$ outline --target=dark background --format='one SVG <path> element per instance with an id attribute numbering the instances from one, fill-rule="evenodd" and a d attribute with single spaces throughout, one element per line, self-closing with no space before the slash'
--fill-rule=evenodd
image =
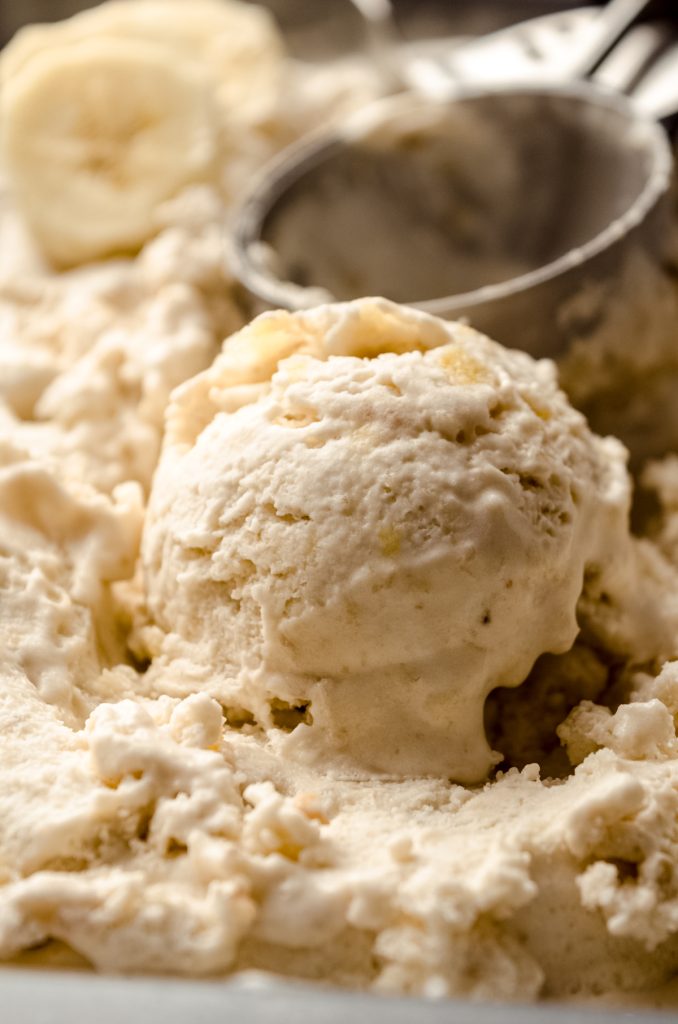
<path id="1" fill-rule="evenodd" d="M 587 5 L 579 0 L 394 0 L 400 28 L 405 38 L 415 38 L 434 34 L 477 35 L 516 21 L 557 10 Z M 264 0 L 264 5 L 271 9 L 286 35 L 292 52 L 301 57 L 329 58 L 360 47 L 362 42 L 361 20 L 348 0 Z M 59 20 L 93 4 L 83 0 L 0 0 L 0 45 L 4 45 L 21 25 L 34 22 Z M 178 0 L 189 5 L 192 0 Z"/>

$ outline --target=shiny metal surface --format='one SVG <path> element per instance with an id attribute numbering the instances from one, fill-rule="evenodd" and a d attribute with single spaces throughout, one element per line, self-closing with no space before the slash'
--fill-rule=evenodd
<path id="1" fill-rule="evenodd" d="M 101 1024 L 148 1024 L 157 1020 L 167 1024 L 298 1024 L 306 1020 L 318 1024 L 410 1024 L 593 1024 L 663 1024 L 676 1019 L 674 1014 L 635 1010 L 591 1010 L 575 1005 L 568 1007 L 476 1004 L 447 1000 L 439 1001 L 348 993 L 317 986 L 266 982 L 252 983 L 185 982 L 168 979 L 129 979 L 7 971 L 0 981 L 3 1020 L 16 1024 L 80 1024 L 89 1020 Z"/>
<path id="2" fill-rule="evenodd" d="M 463 318 L 505 343 L 539 355 L 558 356 L 569 344 L 569 323 L 556 313 L 585 285 L 613 291 L 630 252 L 640 250 L 656 263 L 662 261 L 670 227 L 666 206 L 673 159 L 664 131 L 649 119 L 639 118 L 628 101 L 582 83 L 554 90 L 531 86 L 500 91 L 471 90 L 440 108 L 444 114 L 433 126 L 417 128 L 417 112 L 427 115 L 432 106 L 424 100 L 395 98 L 382 104 L 371 119 L 365 114 L 323 138 L 304 141 L 285 156 L 252 193 L 234 227 L 234 267 L 251 294 L 271 307 L 302 308 L 318 302 L 318 287 L 341 300 L 360 294 L 384 294 L 444 317 Z M 449 253 L 448 267 L 463 265 L 465 241 L 458 227 L 465 205 L 473 208 L 486 252 L 474 252 L 476 281 L 467 274 L 462 288 L 437 255 Z M 520 185 L 504 195 L 472 188 L 488 176 L 488 135 L 496 140 L 496 153 L 520 175 Z M 423 132 L 448 139 L 439 156 L 450 183 L 445 203 L 441 199 L 440 175 L 430 167 Z M 497 277 L 497 253 L 519 259 L 521 273 Z M 351 227 L 351 206 L 342 199 L 341 180 L 347 195 L 372 194 L 372 201 L 362 202 Z M 413 229 L 413 217 L 440 235 L 440 244 L 431 249 L 427 236 Z M 352 241 L 362 233 L 374 240 L 374 252 L 382 248 L 381 262 Z M 294 224 L 301 217 L 312 226 L 301 241 Z M 619 302 L 638 300 L 630 294 L 617 297 Z M 390 118 L 394 128 L 390 139 L 385 128 Z M 394 254 L 403 254 L 394 270 Z"/>
<path id="3" fill-rule="evenodd" d="M 395 146 L 377 168 L 369 132 L 347 125 L 320 139 L 302 140 L 264 175 L 235 219 L 231 249 L 233 267 L 258 306 L 300 308 L 328 298 L 344 299 L 378 293 L 449 318 L 468 318 L 472 324 L 503 341 L 538 355 L 560 356 L 569 346 L 571 322 L 559 312 L 583 286 L 613 292 L 634 252 L 662 265 L 670 231 L 665 198 L 670 182 L 672 156 L 663 131 L 649 121 L 678 109 L 678 50 L 671 21 L 638 26 L 600 67 L 603 52 L 645 5 L 642 0 L 614 1 L 609 25 L 595 7 L 549 15 L 456 48 L 401 47 L 401 79 L 429 96 L 454 97 L 448 111 L 453 122 L 456 106 L 481 82 L 489 95 L 472 100 L 497 135 L 497 163 L 508 157 L 521 165 L 523 195 L 506 194 L 503 201 L 515 209 L 511 238 L 496 239 L 501 255 L 520 249 L 514 273 L 497 272 L 495 253 L 488 251 L 485 267 L 469 245 L 469 261 L 474 261 L 475 275 L 441 274 L 441 264 L 459 265 L 463 254 L 455 233 L 464 212 L 453 198 L 460 179 L 484 176 L 489 159 L 458 133 L 457 154 L 448 153 L 450 202 L 441 206 L 439 189 L 416 155 Z M 577 71 L 592 69 L 592 59 L 603 86 L 613 93 L 637 87 L 636 108 L 613 95 L 581 85 L 564 89 L 561 83 Z M 382 254 L 382 271 L 365 263 L 365 248 L 340 241 L 353 218 L 355 237 L 365 236 L 364 219 L 369 219 L 371 247 Z M 342 174 L 348 196 L 374 187 L 374 199 L 357 212 L 338 194 Z M 416 217 L 430 230 L 449 235 L 449 246 L 422 244 Z M 315 200 L 317 230 L 310 220 L 303 252 L 296 222 L 308 215 Z M 552 199 L 535 210 L 534 193 L 547 173 Z M 532 98 L 511 99 L 509 82 L 531 82 Z M 396 123 L 399 113 L 386 104 L 373 120 Z M 620 301 L 631 303 L 639 300 L 627 290 Z M 403 254 L 399 268 L 394 268 L 394 252 Z M 534 243 L 526 253 L 525 234 Z M 549 243 L 560 238 L 559 252 Z M 384 26 L 382 10 L 376 26 Z M 562 244 L 569 231 L 569 249 Z"/>

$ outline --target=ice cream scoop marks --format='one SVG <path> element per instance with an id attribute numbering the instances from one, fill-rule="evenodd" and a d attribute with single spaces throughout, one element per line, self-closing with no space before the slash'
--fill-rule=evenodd
<path id="1" fill-rule="evenodd" d="M 307 709 L 281 741 L 288 756 L 321 763 L 329 770 L 452 777 L 465 783 L 483 780 L 496 759 L 485 739 L 482 708 L 492 688 L 522 683 L 539 654 L 568 650 L 577 634 L 576 605 L 586 564 L 606 564 L 610 536 L 626 531 L 628 489 L 614 484 L 625 472 L 623 451 L 595 439 L 557 389 L 553 370 L 519 353 L 509 353 L 475 332 L 381 300 L 363 300 L 301 313 L 265 315 L 226 343 L 213 366 L 177 392 L 169 415 L 167 440 L 150 503 L 144 543 L 149 606 L 160 627 L 187 645 L 187 657 L 199 660 L 205 643 L 222 667 L 210 685 L 226 702 L 247 709 L 272 736 L 277 728 L 270 701 Z M 239 590 L 239 607 L 218 601 L 213 581 L 231 579 L 230 566 L 244 557 L 254 568 Z M 189 559 L 183 537 L 214 532 L 209 559 Z M 570 484 L 576 479 L 585 498 L 572 502 Z M 201 430 L 191 426 L 197 405 L 202 406 Z M 240 525 L 232 513 L 247 508 Z"/>

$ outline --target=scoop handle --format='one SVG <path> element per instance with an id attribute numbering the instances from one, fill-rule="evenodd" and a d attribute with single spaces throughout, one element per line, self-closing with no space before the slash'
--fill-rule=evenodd
<path id="1" fill-rule="evenodd" d="M 400 39 L 396 23 L 392 0 L 351 0 L 352 5 L 362 17 L 367 33 L 367 49 L 375 66 L 379 71 L 384 85 L 398 92 L 403 86 L 401 78 L 397 71 L 397 62 L 395 58 L 396 47 Z"/>
<path id="2" fill-rule="evenodd" d="M 594 23 L 597 30 L 592 41 L 575 62 L 570 72 L 573 78 L 589 78 L 595 73 L 620 40 L 648 6 L 651 0 L 610 0 L 596 17 Z"/>

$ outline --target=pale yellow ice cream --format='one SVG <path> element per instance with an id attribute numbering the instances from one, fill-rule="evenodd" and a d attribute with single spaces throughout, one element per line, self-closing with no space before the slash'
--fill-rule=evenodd
<path id="1" fill-rule="evenodd" d="M 465 782 L 481 782 L 496 758 L 484 739 L 483 706 L 490 689 L 522 683 L 539 654 L 569 649 L 577 633 L 576 607 L 587 568 L 604 574 L 625 540 L 629 493 L 624 450 L 614 441 L 595 438 L 556 388 L 552 367 L 504 350 L 472 330 L 379 300 L 364 300 L 298 314 L 267 313 L 229 340 L 213 366 L 176 392 L 168 414 L 168 439 L 156 474 L 145 525 L 144 578 L 153 619 L 205 674 L 205 689 L 225 704 L 248 710 L 268 730 L 285 720 L 292 733 L 283 750 L 291 756 L 399 775 L 434 774 Z"/>
<path id="2" fill-rule="evenodd" d="M 295 315 L 272 314 L 227 341 L 212 368 L 175 390 L 168 410 L 166 440 L 146 512 L 137 483 L 98 493 L 65 472 L 58 455 L 26 450 L 7 437 L 0 454 L 2 667 L 0 762 L 7 784 L 0 789 L 0 958 L 10 961 L 56 939 L 97 969 L 219 976 L 250 967 L 380 991 L 502 999 L 587 996 L 653 988 L 668 980 L 678 964 L 675 864 L 677 664 L 660 665 L 677 651 L 676 571 L 651 543 L 633 541 L 626 528 L 629 486 L 620 445 L 594 437 L 555 386 L 552 366 L 500 348 L 474 332 L 377 299 Z M 496 774 L 485 731 L 506 758 Z M 144 534 L 139 573 L 131 578 L 142 519 Z"/>
<path id="3" fill-rule="evenodd" d="M 196 0 L 188 32 L 183 0 L 107 4 L 71 24 L 24 34 L 0 61 L 15 144 L 4 155 L 14 173 L 28 155 L 26 187 L 0 194 L 0 957 L 7 964 L 69 962 L 107 972 L 152 972 L 221 979 L 248 968 L 379 992 L 501 1000 L 576 999 L 657 1000 L 678 971 L 678 475 L 675 458 L 647 467 L 642 481 L 659 499 L 645 510 L 642 540 L 628 533 L 630 484 L 620 443 L 595 436 L 558 390 L 553 366 L 503 349 L 472 331 L 377 299 L 261 318 L 223 343 L 246 319 L 222 256 L 230 199 L 264 157 L 338 103 L 360 104 L 359 91 L 290 64 L 267 17 L 255 8 Z M 110 251 L 109 212 L 55 233 L 56 207 L 25 198 L 45 187 L 35 153 L 60 157 L 73 124 L 37 119 L 30 134 L 25 105 L 63 67 L 71 68 L 54 97 L 57 109 L 91 110 L 79 101 L 94 43 L 117 76 L 128 60 L 157 84 L 159 52 L 175 87 L 205 98 L 220 173 L 168 197 L 187 166 L 167 166 L 163 180 L 133 175 L 119 200 L 126 218 L 135 195 L 149 199 L 143 218 L 120 219 L 126 258 L 87 262 Z M 661 326 L 676 297 L 667 292 L 665 307 L 632 327 L 644 342 L 608 374 L 614 331 L 595 347 L 585 338 L 562 368 L 574 395 L 598 409 L 598 423 L 647 423 L 648 390 L 627 414 L 608 402 L 607 382 L 624 396 L 666 363 Z M 95 181 L 132 166 L 119 137 L 80 133 Z M 136 91 L 121 88 L 118 127 L 139 126 Z M 69 147 L 53 167 L 52 184 L 68 186 Z M 57 274 L 44 257 L 79 265 Z M 292 79 L 327 85 L 294 93 Z M 160 8 L 167 17 L 159 34 L 149 28 Z"/>

